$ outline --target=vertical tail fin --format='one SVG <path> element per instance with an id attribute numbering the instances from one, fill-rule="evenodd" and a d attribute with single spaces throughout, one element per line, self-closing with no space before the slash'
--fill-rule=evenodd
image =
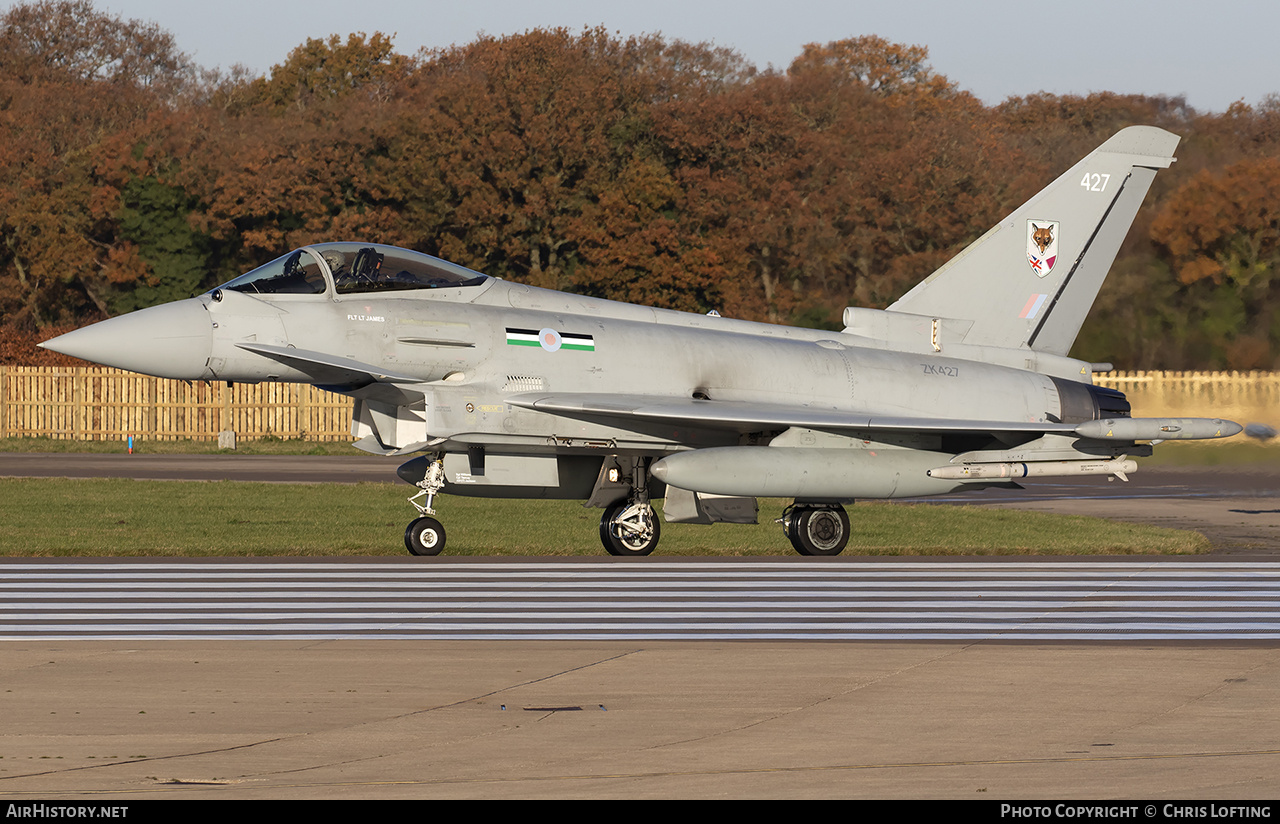
<path id="1" fill-rule="evenodd" d="M 964 343 L 1012 348 L 1025 347 L 1054 354 L 1067 355 L 1158 169 L 1170 167 L 1179 137 L 1156 127 L 1136 126 L 1123 129 L 890 306 L 889 311 L 973 321 Z"/>

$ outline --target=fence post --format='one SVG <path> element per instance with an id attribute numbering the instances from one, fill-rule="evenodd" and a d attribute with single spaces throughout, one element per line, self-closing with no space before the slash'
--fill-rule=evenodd
<path id="1" fill-rule="evenodd" d="M 220 449 L 225 439 L 222 433 L 227 432 L 234 432 L 234 423 L 232 415 L 232 397 L 234 390 L 234 384 L 221 380 L 218 384 L 221 400 L 220 422 L 218 432 Z"/>
<path id="2" fill-rule="evenodd" d="M 83 439 L 83 416 L 85 408 L 85 398 L 84 385 L 85 377 L 83 369 L 69 375 L 72 386 L 72 406 L 70 410 L 72 440 L 79 441 Z"/>
<path id="3" fill-rule="evenodd" d="M 298 419 L 298 429 L 297 436 L 299 440 L 305 440 L 310 427 L 310 403 L 312 392 L 314 387 L 309 384 L 298 384 L 299 394 Z"/>
<path id="4" fill-rule="evenodd" d="M 147 403 L 146 426 L 149 438 L 156 439 L 157 425 L 157 411 L 156 406 L 158 399 L 158 378 L 150 377 L 147 381 L 148 396 Z"/>

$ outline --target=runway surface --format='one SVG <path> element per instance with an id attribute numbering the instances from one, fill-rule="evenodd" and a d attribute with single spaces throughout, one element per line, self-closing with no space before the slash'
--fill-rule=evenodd
<path id="1" fill-rule="evenodd" d="M 874 640 L 1137 641 L 1141 640 L 1260 641 L 1280 639 L 1280 563 L 1185 560 L 1027 561 L 817 561 L 796 559 L 785 562 L 470 562 L 438 559 L 389 563 L 301 562 L 290 563 L 73 561 L 0 563 L 0 640 L 528 640 L 579 641 Z"/>

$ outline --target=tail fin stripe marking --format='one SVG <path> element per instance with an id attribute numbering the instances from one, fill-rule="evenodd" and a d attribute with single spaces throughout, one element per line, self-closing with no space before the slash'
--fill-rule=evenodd
<path id="1" fill-rule="evenodd" d="M 1019 316 L 1024 319 L 1034 319 L 1036 315 L 1048 297 L 1047 293 L 1031 295 Z"/>

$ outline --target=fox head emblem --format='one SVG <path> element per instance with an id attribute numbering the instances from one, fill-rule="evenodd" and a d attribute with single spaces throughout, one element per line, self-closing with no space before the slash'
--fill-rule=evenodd
<path id="1" fill-rule="evenodd" d="M 1053 225 L 1041 227 L 1033 223 L 1032 227 L 1034 231 L 1032 237 L 1033 241 L 1038 247 L 1042 256 L 1053 241 Z"/>

